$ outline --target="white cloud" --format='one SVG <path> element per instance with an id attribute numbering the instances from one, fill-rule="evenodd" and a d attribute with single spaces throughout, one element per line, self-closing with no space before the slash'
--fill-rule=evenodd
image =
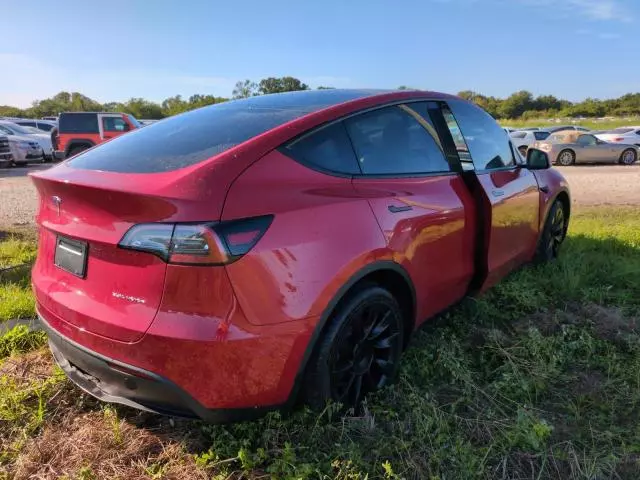
<path id="1" fill-rule="evenodd" d="M 620 34 L 612 33 L 601 33 L 597 36 L 601 39 L 610 40 L 622 38 Z"/>
<path id="2" fill-rule="evenodd" d="M 523 5 L 538 7 L 543 7 L 556 15 L 559 10 L 565 13 L 574 14 L 587 19 L 597 21 L 606 21 L 629 22 L 633 22 L 633 17 L 630 11 L 624 6 L 620 0 L 516 0 Z"/>

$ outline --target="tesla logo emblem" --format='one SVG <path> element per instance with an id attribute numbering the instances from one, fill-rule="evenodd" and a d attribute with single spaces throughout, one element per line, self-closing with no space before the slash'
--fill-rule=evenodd
<path id="1" fill-rule="evenodd" d="M 62 201 L 62 199 L 58 196 L 53 196 L 52 195 L 51 200 L 57 211 L 58 218 L 60 215 L 60 208 Z"/>

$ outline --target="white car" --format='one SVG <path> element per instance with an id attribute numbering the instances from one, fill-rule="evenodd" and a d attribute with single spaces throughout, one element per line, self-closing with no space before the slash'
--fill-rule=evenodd
<path id="1" fill-rule="evenodd" d="M 625 144 L 640 146 L 640 126 L 632 126 L 628 127 L 621 127 L 605 132 L 594 135 L 604 141 L 612 143 Z"/>
<path id="2" fill-rule="evenodd" d="M 15 165 L 25 165 L 30 162 L 43 163 L 45 162 L 42 149 L 38 143 L 29 136 L 8 135 L 9 144 L 12 155 L 12 163 Z"/>
<path id="3" fill-rule="evenodd" d="M 49 132 L 55 127 L 57 127 L 57 122 L 53 121 L 46 120 L 28 119 L 19 119 L 15 120 L 12 120 L 12 122 L 18 125 L 25 127 L 33 127 L 41 131 L 40 133 L 44 133 Z"/>
<path id="4" fill-rule="evenodd" d="M 12 136 L 27 137 L 29 141 L 36 141 L 42 150 L 42 154 L 47 161 L 53 158 L 53 149 L 50 135 L 43 132 L 39 132 L 35 130 L 30 130 L 31 127 L 24 127 L 8 121 L 0 121 L 0 134 L 9 136 L 10 141 Z"/>
<path id="5" fill-rule="evenodd" d="M 526 157 L 527 149 L 537 141 L 541 141 L 546 139 L 550 134 L 549 132 L 545 131 L 528 131 L 522 130 L 520 131 L 515 131 L 510 133 L 509 136 L 511 139 L 512 144 L 516 147 L 523 157 Z"/>

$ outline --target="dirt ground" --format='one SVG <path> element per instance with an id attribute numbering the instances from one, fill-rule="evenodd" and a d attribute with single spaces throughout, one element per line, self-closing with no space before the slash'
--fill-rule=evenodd
<path id="1" fill-rule="evenodd" d="M 595 165 L 566 167 L 560 169 L 567 179 L 571 188 L 573 203 L 577 205 L 640 205 L 640 165 L 630 166 Z M 27 176 L 27 172 L 45 168 L 47 166 L 34 166 L 30 167 L 0 170 L 0 227 L 21 227 L 33 225 L 35 213 L 37 206 L 37 196 L 35 190 Z"/>

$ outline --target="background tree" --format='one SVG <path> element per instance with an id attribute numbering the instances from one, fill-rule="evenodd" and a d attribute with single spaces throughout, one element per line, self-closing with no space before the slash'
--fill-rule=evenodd
<path id="1" fill-rule="evenodd" d="M 258 90 L 260 94 L 267 94 L 288 92 L 293 91 L 308 90 L 309 86 L 298 79 L 290 76 L 287 76 L 278 78 L 274 77 L 269 77 L 261 80 L 258 85 Z"/>
<path id="2" fill-rule="evenodd" d="M 257 93 L 257 87 L 256 83 L 248 79 L 243 81 L 239 81 L 236 83 L 232 92 L 232 96 L 234 99 L 245 98 L 256 95 Z"/>

